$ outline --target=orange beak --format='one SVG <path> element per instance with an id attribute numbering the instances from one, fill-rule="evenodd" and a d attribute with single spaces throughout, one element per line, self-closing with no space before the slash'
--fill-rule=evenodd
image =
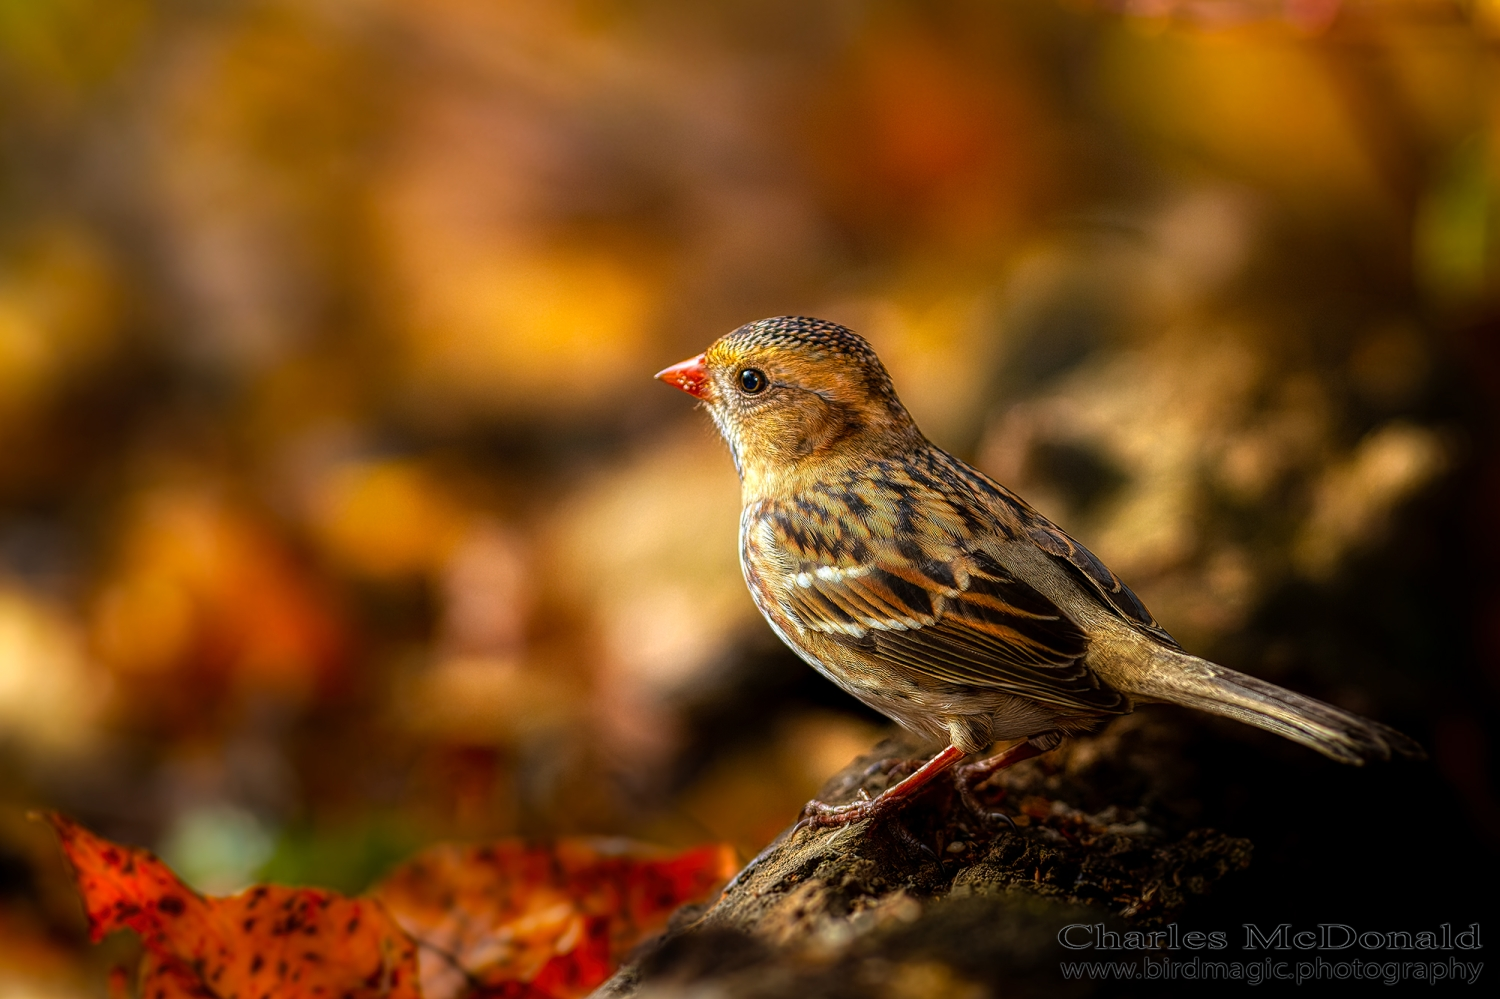
<path id="1" fill-rule="evenodd" d="M 654 377 L 676 387 L 689 394 L 701 399 L 706 399 L 709 393 L 709 374 L 704 364 L 704 353 L 668 367 L 657 373 Z"/>

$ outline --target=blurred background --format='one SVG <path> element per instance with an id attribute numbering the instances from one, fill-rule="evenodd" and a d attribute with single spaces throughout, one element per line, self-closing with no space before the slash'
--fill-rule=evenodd
<path id="1" fill-rule="evenodd" d="M 103 968 L 129 941 L 89 949 L 50 834 L 24 819 L 28 808 L 61 808 L 104 834 L 157 849 L 199 888 L 222 893 L 261 878 L 358 890 L 410 851 L 439 839 L 602 831 L 678 845 L 719 838 L 752 855 L 885 724 L 783 651 L 751 606 L 736 565 L 737 481 L 706 416 L 650 375 L 746 321 L 789 312 L 833 318 L 869 336 L 927 435 L 1012 486 L 1105 558 L 1189 649 L 1403 727 L 1433 752 L 1421 789 L 1394 805 L 1368 768 L 1337 832 L 1391 824 L 1440 829 L 1470 877 L 1500 836 L 1493 772 L 1500 675 L 1500 4 L 1492 0 L 537 0 L 0 0 L 0 994 L 103 995 Z M 1300 877 L 1286 829 L 1327 838 L 1335 818 L 1278 813 L 1246 773 L 1260 767 L 1326 788 L 1355 774 L 1252 731 L 1158 710 L 1159 723 L 1189 730 L 1199 766 L 1229 758 L 1192 815 L 1260 843 L 1258 877 Z"/>

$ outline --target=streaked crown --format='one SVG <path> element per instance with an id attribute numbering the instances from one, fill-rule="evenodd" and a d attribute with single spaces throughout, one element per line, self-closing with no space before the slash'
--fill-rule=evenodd
<path id="1" fill-rule="evenodd" d="M 869 343 L 858 333 L 831 321 L 805 316 L 780 316 L 749 323 L 720 338 L 708 351 L 709 362 L 740 356 L 786 351 L 809 361 L 833 360 L 863 373 L 867 389 L 874 395 L 895 401 L 895 392 L 886 369 Z"/>

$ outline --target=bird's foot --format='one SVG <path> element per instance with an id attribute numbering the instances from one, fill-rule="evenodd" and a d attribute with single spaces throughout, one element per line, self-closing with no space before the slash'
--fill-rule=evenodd
<path id="1" fill-rule="evenodd" d="M 872 799 L 861 789 L 859 793 L 861 800 L 841 805 L 830 805 L 817 800 L 809 801 L 802 811 L 800 820 L 794 828 L 794 832 L 803 827 L 817 829 L 838 827 L 888 814 L 894 810 L 895 802 L 882 794 Z"/>
<path id="2" fill-rule="evenodd" d="M 884 790 L 872 798 L 859 788 L 859 801 L 838 805 L 825 804 L 821 801 L 808 801 L 802 811 L 802 816 L 792 828 L 793 834 L 801 828 L 825 829 L 869 819 L 877 819 L 898 809 L 921 790 L 963 758 L 963 750 L 950 745 L 897 784 Z M 904 826 L 896 834 L 907 841 L 916 841 Z M 933 853 L 925 846 L 921 846 L 926 852 Z"/>
<path id="3" fill-rule="evenodd" d="M 819 829 L 839 827 L 865 820 L 878 820 L 882 827 L 913 852 L 920 852 L 933 859 L 937 858 L 935 851 L 920 840 L 906 826 L 897 814 L 907 798 L 903 796 L 889 796 L 883 794 L 871 799 L 861 790 L 862 800 L 842 805 L 831 805 L 815 800 L 804 806 L 801 819 L 793 829 L 793 833 L 803 828 Z"/>
<path id="4" fill-rule="evenodd" d="M 1056 733 L 1047 733 L 1027 741 L 1017 744 L 988 759 L 954 768 L 953 779 L 961 800 L 970 811 L 983 821 L 992 822 L 1002 822 L 1012 829 L 1016 828 L 1015 822 L 1005 813 L 991 810 L 982 803 L 976 793 L 981 786 L 1001 770 L 1027 759 L 1040 755 L 1061 743 L 1061 737 Z"/>
<path id="5" fill-rule="evenodd" d="M 1017 828 L 1013 819 L 1006 813 L 992 809 L 979 799 L 977 792 L 979 785 L 988 779 L 989 774 L 983 774 L 974 779 L 975 775 L 956 772 L 953 779 L 957 792 L 964 806 L 977 818 L 985 824 L 1002 824 L 1013 830 Z"/>
<path id="6" fill-rule="evenodd" d="M 804 827 L 823 828 L 842 826 L 867 819 L 877 818 L 894 811 L 907 802 L 938 776 L 946 772 L 964 756 L 963 752 L 955 747 L 949 746 L 900 782 L 871 799 L 862 788 L 859 792 L 861 800 L 846 805 L 830 805 L 814 800 L 804 807 L 801 819 L 793 829 L 794 833 Z"/>

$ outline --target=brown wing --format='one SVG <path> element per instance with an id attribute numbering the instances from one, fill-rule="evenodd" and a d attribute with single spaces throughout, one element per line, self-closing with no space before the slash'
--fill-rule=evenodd
<path id="1" fill-rule="evenodd" d="M 1073 711 L 1088 713 L 1123 713 L 1129 706 L 1120 693 L 1102 684 L 1081 661 L 1089 641 L 1081 629 L 1047 598 L 985 555 L 964 554 L 947 561 L 909 562 L 894 555 L 850 567 L 811 567 L 798 574 L 786 607 L 805 627 L 834 636 L 905 671 L 942 683 L 999 690 Z"/>
<path id="2" fill-rule="evenodd" d="M 1040 515 L 1032 512 L 1033 522 L 1028 525 L 1028 536 L 1043 551 L 1066 562 L 1078 576 L 1114 610 L 1137 627 L 1173 648 L 1180 648 L 1179 644 L 1157 621 L 1134 592 L 1090 551 Z"/>
<path id="3" fill-rule="evenodd" d="M 1173 648 L 1181 648 L 1175 639 L 1160 625 L 1138 597 L 1098 557 L 1043 516 L 1018 496 L 972 467 L 939 450 L 938 454 L 949 471 L 965 481 L 991 510 L 998 520 L 1010 526 L 1012 534 L 1024 534 L 1042 551 L 1062 561 L 1074 576 L 1107 607 L 1132 624 Z"/>

